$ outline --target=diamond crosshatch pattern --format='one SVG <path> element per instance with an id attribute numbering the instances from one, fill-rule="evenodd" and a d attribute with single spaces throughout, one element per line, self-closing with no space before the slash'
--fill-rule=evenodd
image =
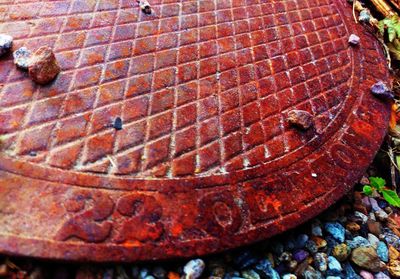
<path id="1" fill-rule="evenodd" d="M 53 85 L 45 87 L 36 86 L 22 73 L 13 67 L 11 58 L 1 62 L 0 82 L 5 84 L 0 88 L 0 118 L 3 123 L 0 130 L 9 155 L 51 167 L 89 172 L 131 175 L 141 177 L 164 177 L 223 173 L 253 167 L 267 161 L 273 160 L 301 147 L 314 136 L 310 133 L 300 136 L 285 124 L 285 115 L 289 108 L 305 109 L 315 115 L 317 129 L 321 131 L 334 120 L 349 91 L 352 71 L 351 57 L 347 44 L 348 33 L 333 2 L 309 0 L 299 1 L 152 1 L 153 15 L 149 16 L 142 13 L 133 1 L 4 1 L 0 2 L 3 15 L 0 32 L 7 31 L 16 38 L 15 47 L 24 45 L 34 48 L 44 45 L 52 46 L 63 70 Z M 123 130 L 115 131 L 112 127 L 113 120 L 119 116 L 123 119 Z"/>

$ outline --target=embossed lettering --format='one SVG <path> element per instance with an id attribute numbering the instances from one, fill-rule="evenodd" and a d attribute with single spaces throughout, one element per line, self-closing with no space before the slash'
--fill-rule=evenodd
<path id="1" fill-rule="evenodd" d="M 356 157 L 356 153 L 350 148 L 343 144 L 336 144 L 331 147 L 330 151 L 332 158 L 333 159 L 334 159 L 338 166 L 339 166 L 344 169 L 353 169 L 354 167 L 354 160 Z"/>
<path id="2" fill-rule="evenodd" d="M 83 191 L 74 192 L 71 199 L 67 200 L 64 204 L 65 209 L 70 213 L 75 214 L 62 225 L 56 236 L 56 239 L 64 241 L 74 237 L 87 242 L 104 242 L 110 234 L 112 227 L 112 223 L 109 221 L 104 221 L 112 214 L 113 210 L 114 204 L 110 197 L 102 192 L 98 191 Z"/>
<path id="3" fill-rule="evenodd" d="M 219 236 L 223 234 L 232 234 L 236 233 L 239 229 L 242 223 L 242 218 L 240 213 L 240 209 L 234 200 L 231 194 L 226 192 L 220 193 L 212 193 L 205 196 L 200 200 L 199 205 L 201 220 L 200 224 L 210 235 L 215 236 Z"/>
<path id="4" fill-rule="evenodd" d="M 154 241 L 160 238 L 164 231 L 164 226 L 160 221 L 162 214 L 162 207 L 154 197 L 141 194 L 131 194 L 121 197 L 117 202 L 116 210 L 125 217 L 121 227 L 117 233 L 117 237 L 116 242 L 122 242 L 132 240 L 143 242 L 150 241 Z"/>

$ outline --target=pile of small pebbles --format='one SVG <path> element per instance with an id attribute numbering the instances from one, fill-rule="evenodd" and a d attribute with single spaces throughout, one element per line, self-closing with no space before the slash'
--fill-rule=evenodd
<path id="1" fill-rule="evenodd" d="M 364 196 L 356 191 L 352 197 L 347 197 L 328 211 L 306 224 L 294 230 L 255 245 L 251 247 L 240 248 L 233 251 L 185 261 L 181 261 L 121 266 L 105 266 L 88 265 L 76 266 L 76 269 L 66 268 L 61 263 L 48 278 L 114 278 L 163 279 L 198 279 L 202 278 L 217 279 L 293 279 L 297 278 L 314 279 L 326 278 L 331 279 L 347 278 L 352 279 L 377 279 L 400 278 L 400 211 L 388 205 L 386 201 L 380 198 L 372 198 Z M 0 277 L 9 274 L 19 273 L 18 278 L 31 278 L 32 274 L 47 274 L 49 268 L 29 263 L 25 269 L 17 262 L 20 270 L 14 270 L 6 264 L 0 265 Z"/>
<path id="2" fill-rule="evenodd" d="M 45 85 L 49 83 L 54 80 L 59 73 L 60 73 L 61 69 L 51 48 L 44 46 L 38 49 L 32 53 L 29 49 L 25 47 L 21 47 L 13 52 L 13 57 L 15 66 L 20 69 L 28 72 L 33 81 L 41 85 Z M 11 36 L 4 34 L 0 34 L 0 56 L 4 55 L 11 51 L 13 43 L 13 39 Z"/>

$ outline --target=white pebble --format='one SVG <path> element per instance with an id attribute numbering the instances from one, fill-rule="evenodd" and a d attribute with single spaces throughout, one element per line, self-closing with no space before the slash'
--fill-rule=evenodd
<path id="1" fill-rule="evenodd" d="M 293 274 L 287 274 L 283 275 L 282 279 L 297 279 L 297 276 Z"/>
<path id="2" fill-rule="evenodd" d="M 376 249 L 380 240 L 374 235 L 370 233 L 368 233 L 368 240 L 372 247 L 374 247 Z"/>
<path id="3" fill-rule="evenodd" d="M 200 277 L 204 270 L 205 266 L 205 264 L 203 260 L 199 259 L 195 259 L 190 261 L 184 266 L 185 279 L 196 279 Z"/>
<path id="4" fill-rule="evenodd" d="M 14 62 L 17 66 L 18 67 L 22 69 L 27 70 L 29 66 L 30 62 L 31 52 L 26 47 L 22 47 L 13 52 Z"/>
<path id="5" fill-rule="evenodd" d="M 12 46 L 13 40 L 14 39 L 10 36 L 5 34 L 0 34 L 0 56 L 4 54 L 10 50 Z"/>
<path id="6" fill-rule="evenodd" d="M 366 223 L 368 221 L 368 217 L 364 214 L 358 211 L 355 211 L 354 213 L 355 217 L 360 218 L 362 221 L 362 223 Z"/>
<path id="7" fill-rule="evenodd" d="M 356 46 L 357 45 L 360 43 L 360 39 L 357 35 L 353 34 L 351 34 L 348 41 L 350 45 Z"/>
<path id="8" fill-rule="evenodd" d="M 385 211 L 381 209 L 381 210 L 376 211 L 375 214 L 376 218 L 381 221 L 385 221 L 388 217 L 388 215 Z"/>

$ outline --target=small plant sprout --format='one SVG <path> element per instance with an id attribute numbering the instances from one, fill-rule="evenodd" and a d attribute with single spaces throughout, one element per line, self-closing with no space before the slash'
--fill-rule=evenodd
<path id="1" fill-rule="evenodd" d="M 386 185 L 386 181 L 383 178 L 379 177 L 369 177 L 370 185 L 364 185 L 363 189 L 363 193 L 368 196 L 372 195 L 375 191 L 381 194 L 386 201 L 391 205 L 396 207 L 400 207 L 400 198 L 396 192 L 396 191 L 388 189 L 385 185 Z"/>

